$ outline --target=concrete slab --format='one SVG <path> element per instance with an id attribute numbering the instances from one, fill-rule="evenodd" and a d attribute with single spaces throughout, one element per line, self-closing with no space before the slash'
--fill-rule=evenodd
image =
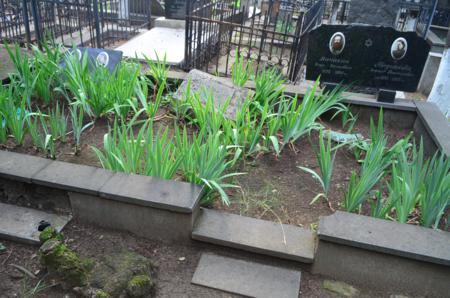
<path id="1" fill-rule="evenodd" d="M 193 68 L 178 89 L 173 97 L 181 101 L 190 81 L 190 94 L 199 93 L 201 102 L 205 104 L 212 91 L 215 106 L 220 109 L 224 106 L 227 100 L 231 99 L 229 104 L 224 114 L 229 118 L 235 118 L 236 111 L 240 107 L 247 96 L 253 96 L 253 91 L 245 88 L 241 88 L 233 85 L 229 79 L 214 76 Z"/>
<path id="2" fill-rule="evenodd" d="M 300 271 L 278 267 L 247 261 L 225 257 L 207 253 L 203 253 L 201 257 L 199 264 L 193 276 L 192 283 L 250 297 L 260 297 L 295 298 L 299 297 L 301 273 Z"/>
<path id="3" fill-rule="evenodd" d="M 443 265 L 450 266 L 450 233 L 412 225 L 405 224 L 363 216 L 346 212 L 337 211 L 334 215 L 321 218 L 319 225 L 318 234 L 319 239 L 348 246 L 355 247 L 377 252 Z"/>
<path id="4" fill-rule="evenodd" d="M 26 182 L 31 182 L 31 178 L 38 172 L 47 166 L 52 162 L 51 160 L 32 156 L 24 154 L 9 152 L 0 150 L 0 177 L 12 179 L 19 181 Z"/>
<path id="5" fill-rule="evenodd" d="M 0 203 L 0 238 L 24 243 L 29 244 L 39 244 L 39 233 L 38 228 L 40 221 L 44 220 L 50 223 L 57 231 L 61 231 L 66 224 L 71 220 L 71 216 L 67 215 L 60 215 L 52 214 L 30 208 L 26 208 L 8 204 Z"/>
<path id="6" fill-rule="evenodd" d="M 58 161 L 54 161 L 31 178 L 32 182 L 41 185 L 84 193 L 97 195 L 101 187 L 112 177 L 114 173 L 100 168 L 63 162 Z"/>
<path id="7" fill-rule="evenodd" d="M 312 263 L 314 258 L 315 240 L 314 234 L 310 231 L 302 228 L 290 225 L 281 225 L 277 223 L 206 209 L 202 209 L 193 231 L 192 238 L 201 241 L 230 247 L 281 258 L 291 260 L 307 263 Z"/>
<path id="8" fill-rule="evenodd" d="M 185 20 L 167 19 L 164 17 L 160 17 L 155 20 L 155 27 L 160 27 L 176 29 L 185 29 L 185 24 L 186 24 Z"/>
<path id="9" fill-rule="evenodd" d="M 106 198 L 133 204 L 184 213 L 192 213 L 198 206 L 203 187 L 197 185 L 183 182 L 158 179 L 153 177 L 121 173 L 115 173 L 100 190 L 100 196 Z"/>
<path id="10" fill-rule="evenodd" d="M 450 156 L 450 123 L 435 103 L 431 102 L 417 101 L 415 102 L 418 114 L 428 132 L 433 139 L 436 144 L 441 151 L 448 156 Z"/>
<path id="11" fill-rule="evenodd" d="M 158 28 L 154 28 L 147 32 L 141 34 L 128 41 L 115 49 L 123 52 L 124 57 L 144 59 L 144 55 L 155 62 L 157 55 L 161 61 L 166 53 L 167 65 L 179 65 L 184 61 L 185 47 L 185 29 L 179 29 L 160 27 Z"/>

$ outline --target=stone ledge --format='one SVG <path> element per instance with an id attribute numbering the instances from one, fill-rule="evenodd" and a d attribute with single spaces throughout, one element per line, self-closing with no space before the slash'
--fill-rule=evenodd
<path id="1" fill-rule="evenodd" d="M 234 248 L 300 262 L 307 263 L 312 263 L 314 258 L 315 240 L 314 234 L 310 231 L 302 228 L 290 225 L 282 225 L 272 222 L 206 209 L 202 209 L 193 231 L 192 236 L 193 239 L 205 242 Z"/>
<path id="2" fill-rule="evenodd" d="M 0 150 L 0 177 L 30 183 L 34 175 L 49 165 L 52 161 L 48 159 L 17 153 Z"/>
<path id="3" fill-rule="evenodd" d="M 450 124 L 444 115 L 434 103 L 421 101 L 416 101 L 417 113 L 422 121 L 425 127 L 435 143 L 440 150 L 442 152 L 448 156 L 450 156 Z"/>
<path id="4" fill-rule="evenodd" d="M 37 173 L 32 178 L 32 182 L 36 184 L 72 191 L 89 194 L 98 195 L 100 189 L 115 173 L 100 168 L 57 161 L 53 161 L 46 167 Z"/>
<path id="5" fill-rule="evenodd" d="M 407 258 L 449 266 L 450 266 L 450 232 L 439 231 L 421 227 L 368 217 L 350 213 L 337 211 L 334 215 L 321 218 L 319 225 L 318 234 L 319 240 L 323 240 L 334 243 Z"/>
<path id="6" fill-rule="evenodd" d="M 127 203 L 167 210 L 175 212 L 186 213 L 192 213 L 198 207 L 203 187 L 194 184 L 176 181 L 158 179 L 153 177 L 130 174 L 122 173 L 116 173 L 99 189 L 100 197 L 111 199 Z"/>
<path id="7" fill-rule="evenodd" d="M 75 164 L 47 159 L 28 155 L 0 150 L 0 177 L 13 180 L 56 188 L 69 191 L 99 196 L 106 199 L 110 199 L 132 204 L 183 213 L 193 213 L 198 207 L 203 190 L 202 186 L 184 182 L 158 179 L 153 177 L 121 173 L 114 173 L 100 168 Z"/>

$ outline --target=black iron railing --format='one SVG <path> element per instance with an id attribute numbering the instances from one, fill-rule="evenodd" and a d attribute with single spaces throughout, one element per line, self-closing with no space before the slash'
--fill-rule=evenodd
<path id="1" fill-rule="evenodd" d="M 141 28 L 150 26 L 151 15 L 150 1 L 146 0 L 0 0 L 0 42 L 16 42 L 20 43 L 41 41 L 47 38 L 51 38 L 66 45 L 106 47 L 119 40 L 127 39 L 139 32 Z"/>
<path id="2" fill-rule="evenodd" d="M 187 4 L 186 22 L 185 66 L 187 70 L 195 68 L 204 70 L 210 73 L 226 76 L 231 75 L 231 69 L 237 55 L 244 57 L 247 61 L 251 61 L 254 72 L 269 66 L 278 68 L 285 77 L 290 80 L 296 80 L 299 72 L 304 61 L 303 53 L 304 49 L 303 42 L 308 32 L 321 23 L 324 5 L 324 1 L 291 1 L 287 0 L 263 2 L 261 6 L 257 6 L 257 1 L 242 1 L 240 6 L 236 0 L 215 1 L 211 0 L 193 0 Z"/>

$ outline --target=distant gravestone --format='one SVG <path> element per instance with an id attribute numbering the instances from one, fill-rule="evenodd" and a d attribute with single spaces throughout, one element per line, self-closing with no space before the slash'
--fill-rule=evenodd
<path id="1" fill-rule="evenodd" d="M 195 69 L 190 71 L 188 75 L 174 95 L 174 98 L 178 100 L 182 100 L 184 95 L 188 89 L 188 85 L 190 85 L 190 93 L 193 94 L 198 93 L 201 101 L 204 105 L 211 94 L 214 100 L 214 104 L 217 109 L 221 109 L 230 98 L 230 102 L 225 111 L 224 116 L 231 119 L 234 119 L 236 114 L 237 109 L 241 106 L 247 96 L 252 96 L 254 92 L 248 89 L 235 86 L 222 78 L 214 76 L 204 72 Z"/>
<path id="2" fill-rule="evenodd" d="M 166 19 L 180 19 L 184 20 L 186 15 L 186 0 L 166 0 L 165 3 L 165 15 Z"/>
<path id="3" fill-rule="evenodd" d="M 109 72 L 113 72 L 116 67 L 120 62 L 122 60 L 123 52 L 121 51 L 105 49 L 91 48 L 77 48 L 70 50 L 70 53 L 76 53 L 77 57 L 81 60 L 83 55 L 87 54 L 90 62 L 89 66 L 92 70 L 95 66 L 101 65 L 108 68 Z M 64 69 L 65 63 L 64 61 L 60 64 Z"/>
<path id="4" fill-rule="evenodd" d="M 350 84 L 357 86 L 411 92 L 416 91 L 430 47 L 426 41 L 413 32 L 398 32 L 392 28 L 360 25 L 323 25 L 310 32 L 309 38 L 306 79 L 315 80 L 320 76 L 322 82 Z"/>

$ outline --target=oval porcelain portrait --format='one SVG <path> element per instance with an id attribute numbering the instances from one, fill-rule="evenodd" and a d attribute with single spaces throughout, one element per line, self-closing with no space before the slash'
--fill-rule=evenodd
<path id="1" fill-rule="evenodd" d="M 391 55 L 394 60 L 400 60 L 404 58 L 407 52 L 408 48 L 408 44 L 405 38 L 399 37 L 401 38 L 397 38 L 393 43 L 391 47 Z"/>
<path id="2" fill-rule="evenodd" d="M 108 65 L 109 61 L 109 54 L 103 51 L 101 52 L 100 52 L 96 58 L 97 63 L 102 66 L 106 67 Z"/>
<path id="3" fill-rule="evenodd" d="M 76 54 L 79 60 L 80 61 L 81 61 L 83 56 L 81 50 L 80 49 L 76 49 Z"/>
<path id="4" fill-rule="evenodd" d="M 329 43 L 329 47 L 330 51 L 333 55 L 338 55 L 342 53 L 345 47 L 346 42 L 345 37 L 345 35 L 341 32 L 335 32 L 330 39 Z"/>

